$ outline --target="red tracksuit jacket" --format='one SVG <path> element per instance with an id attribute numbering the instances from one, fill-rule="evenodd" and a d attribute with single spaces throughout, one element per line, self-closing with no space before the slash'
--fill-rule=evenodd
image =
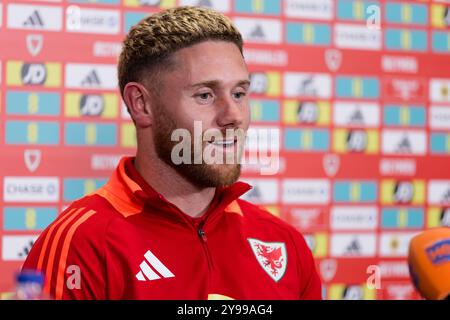
<path id="1" fill-rule="evenodd" d="M 291 226 L 262 209 L 238 198 L 252 187 L 242 182 L 238 182 L 228 187 L 218 189 L 209 209 L 201 219 L 195 219 L 187 216 L 148 185 L 133 166 L 133 158 L 124 158 L 106 185 L 94 193 L 75 202 L 56 219 L 39 237 L 24 263 L 23 269 L 40 269 L 46 276 L 46 291 L 56 299 L 292 299 L 321 299 L 321 283 L 315 268 L 313 257 L 301 234 Z"/>

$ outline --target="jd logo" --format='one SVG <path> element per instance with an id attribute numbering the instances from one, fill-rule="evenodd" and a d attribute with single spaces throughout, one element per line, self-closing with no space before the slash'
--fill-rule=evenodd
<path id="1" fill-rule="evenodd" d="M 317 104 L 313 102 L 303 102 L 299 104 L 298 111 L 298 120 L 303 123 L 313 123 L 317 122 L 319 115 Z"/>
<path id="2" fill-rule="evenodd" d="M 101 115 L 104 109 L 104 101 L 101 95 L 83 95 L 80 102 L 80 114 L 83 116 L 97 116 Z"/>
<path id="3" fill-rule="evenodd" d="M 400 203 L 408 203 L 412 200 L 414 191 L 413 188 L 413 184 L 410 182 L 406 182 L 405 181 L 397 183 L 394 189 L 394 196 L 395 202 Z"/>
<path id="4" fill-rule="evenodd" d="M 365 150 L 367 146 L 367 135 L 365 131 L 361 130 L 353 130 L 348 133 L 347 138 L 347 146 L 349 151 L 360 152 Z"/>
<path id="5" fill-rule="evenodd" d="M 343 295 L 343 299 L 346 300 L 362 300 L 364 296 L 363 291 L 361 287 L 356 285 L 352 285 L 354 286 L 349 286 L 344 289 Z"/>
<path id="6" fill-rule="evenodd" d="M 31 85 L 41 85 L 45 83 L 47 75 L 46 68 L 44 64 L 31 64 L 25 63 L 27 64 L 24 64 L 21 70 L 21 75 L 22 81 L 24 84 Z"/>
<path id="7" fill-rule="evenodd" d="M 450 208 L 445 208 L 443 209 L 442 209 L 440 217 L 441 225 L 444 226 L 450 227 Z"/>

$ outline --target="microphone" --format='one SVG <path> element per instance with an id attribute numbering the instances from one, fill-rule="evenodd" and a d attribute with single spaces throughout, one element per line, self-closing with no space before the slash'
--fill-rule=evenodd
<path id="1" fill-rule="evenodd" d="M 409 245 L 408 262 L 410 274 L 414 285 L 419 292 L 425 299 L 434 300 L 439 300 L 450 299 L 450 227 L 440 227 L 426 230 L 413 237 Z"/>

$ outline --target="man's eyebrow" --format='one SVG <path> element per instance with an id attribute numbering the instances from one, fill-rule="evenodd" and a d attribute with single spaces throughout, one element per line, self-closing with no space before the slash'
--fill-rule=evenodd
<path id="1" fill-rule="evenodd" d="M 243 80 L 239 81 L 237 85 L 240 86 L 249 86 L 251 85 L 251 81 L 247 79 L 245 80 Z"/>
<path id="2" fill-rule="evenodd" d="M 214 87 L 212 88 L 219 87 L 220 85 L 220 81 L 214 80 L 210 80 L 212 81 L 206 81 L 197 83 L 190 85 L 189 84 L 189 88 L 208 87 Z M 250 80 L 246 79 L 245 80 L 241 80 L 236 83 L 236 86 L 250 86 L 251 83 Z"/>

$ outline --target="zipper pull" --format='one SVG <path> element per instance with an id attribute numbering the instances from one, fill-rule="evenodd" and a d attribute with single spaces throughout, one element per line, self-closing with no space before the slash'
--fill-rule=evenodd
<path id="1" fill-rule="evenodd" d="M 207 240 L 206 234 L 205 233 L 203 229 L 201 228 L 198 229 L 198 234 L 203 241 L 206 242 Z"/>

